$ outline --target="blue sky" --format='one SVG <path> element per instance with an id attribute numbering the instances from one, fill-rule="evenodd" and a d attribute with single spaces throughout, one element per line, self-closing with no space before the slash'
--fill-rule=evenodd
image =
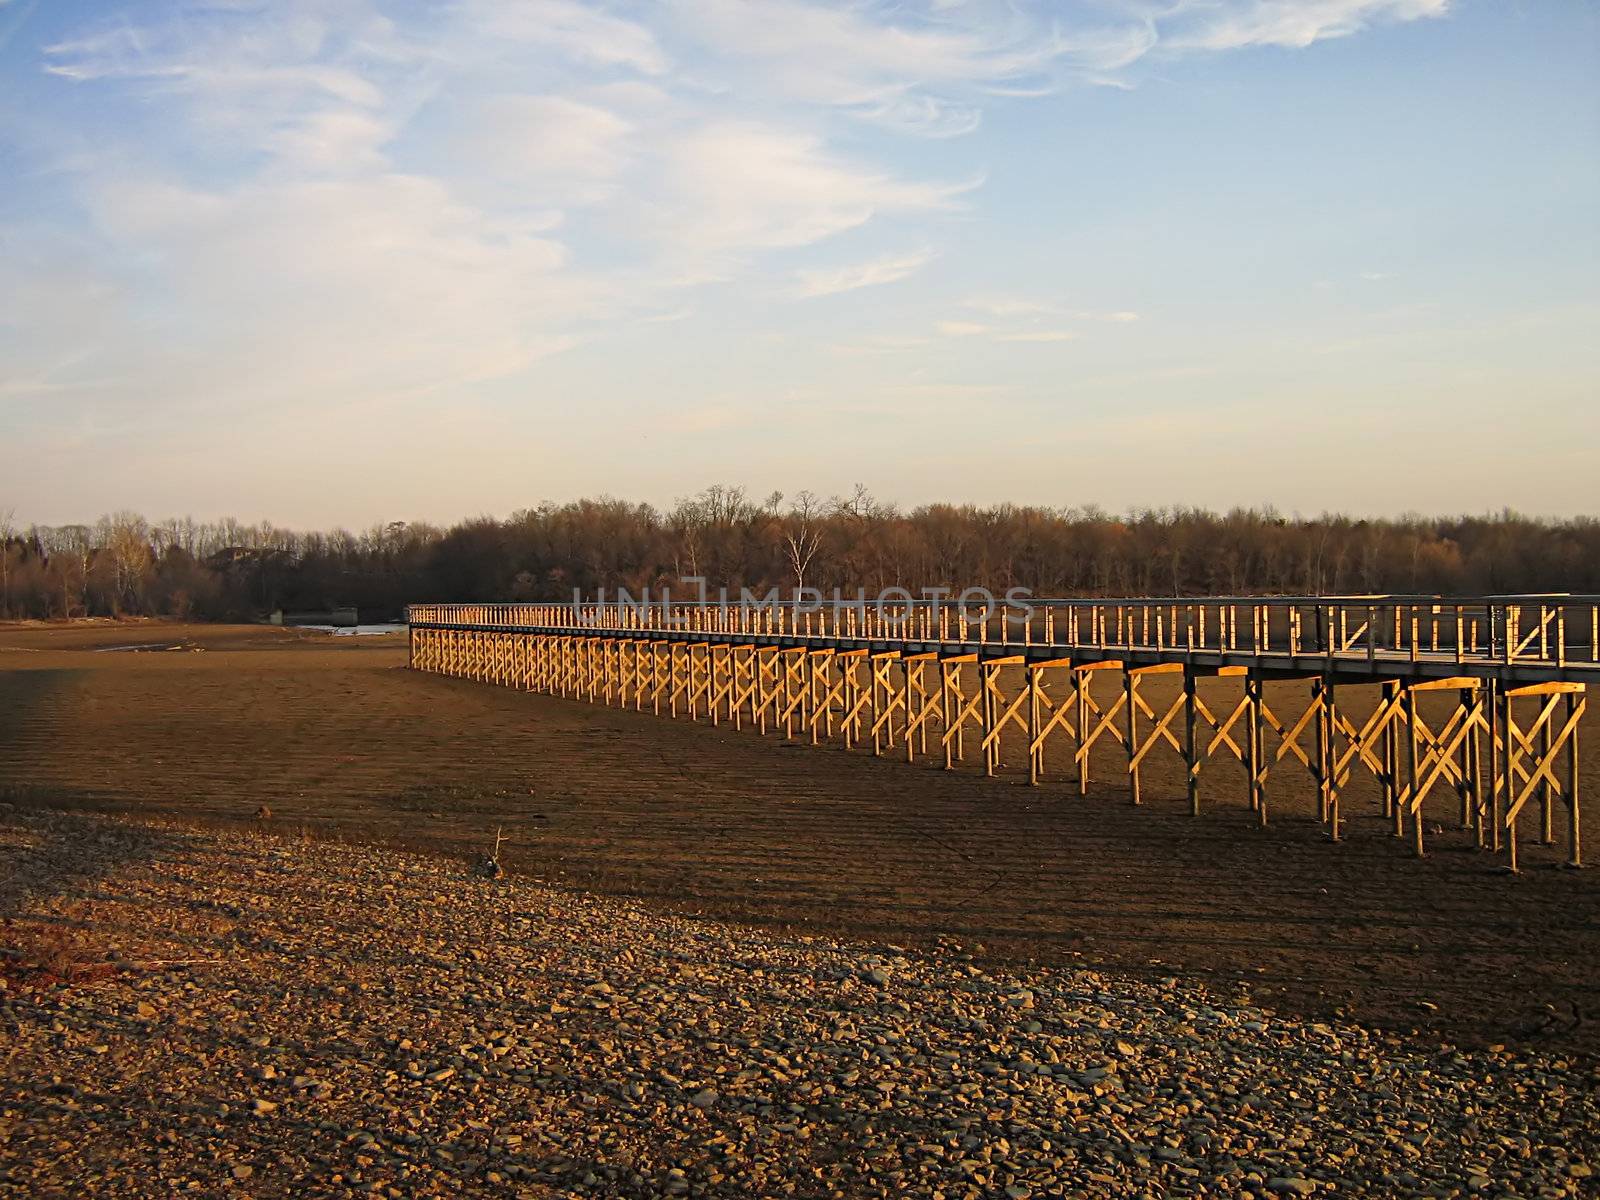
<path id="1" fill-rule="evenodd" d="M 1285 510 L 1596 512 L 1599 489 L 1600 8 L 1580 0 L 915 0 L 824 4 L 807 0 L 461 0 L 453 4 L 0 1 L 0 506 L 24 521 L 65 522 L 117 508 L 317 525 L 494 512 L 601 491 L 665 503 L 715 480 L 767 491 L 846 491 L 857 481 L 905 505 L 937 499 L 1127 506 L 1273 504 Z"/>

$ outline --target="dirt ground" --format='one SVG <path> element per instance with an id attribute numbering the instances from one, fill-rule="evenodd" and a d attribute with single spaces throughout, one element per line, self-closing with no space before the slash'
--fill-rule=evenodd
<path id="1" fill-rule="evenodd" d="M 17 803 L 249 823 L 264 804 L 275 829 L 480 854 L 503 828 L 508 866 L 569 887 L 642 898 L 681 911 L 916 943 L 950 936 L 994 959 L 1095 963 L 1139 974 L 1235 979 L 1260 1002 L 1309 1015 L 1347 1014 L 1365 1022 L 1476 1043 L 1519 1042 L 1600 1052 L 1600 873 L 1559 869 L 1556 849 L 1528 845 L 1523 874 L 1510 878 L 1453 827 L 1453 794 L 1439 794 L 1428 859 L 1416 862 L 1378 818 L 1374 789 L 1350 788 L 1347 841 L 1331 846 L 1312 817 L 1313 789 L 1303 771 L 1272 780 L 1273 825 L 1259 830 L 1244 805 L 1241 773 L 1217 767 L 1201 820 L 1188 816 L 1176 754 L 1151 757 L 1142 808 L 1129 806 L 1115 749 L 1108 747 L 1086 799 L 1063 778 L 1040 787 L 891 760 L 408 672 L 402 636 L 350 638 L 271 628 L 150 625 L 0 626 L 0 799 Z M 1596 797 L 1600 771 L 1592 751 L 1583 773 L 1585 794 Z M 1288 710 L 1293 684 L 1268 698 Z M 1583 736 L 1591 747 L 1600 722 L 1589 716 Z"/>

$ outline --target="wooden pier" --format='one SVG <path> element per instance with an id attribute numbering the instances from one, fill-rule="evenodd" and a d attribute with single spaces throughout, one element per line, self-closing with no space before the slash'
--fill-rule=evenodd
<path id="1" fill-rule="evenodd" d="M 1588 680 L 1600 680 L 1600 597 L 1330 597 L 1247 599 L 1030 600 L 975 613 L 956 602 L 900 601 L 806 606 L 794 603 L 444 604 L 409 608 L 411 668 L 549 694 L 854 748 L 957 768 L 971 761 L 990 775 L 1001 773 L 1006 749 L 1024 748 L 1027 782 L 1043 783 L 1052 746 L 1081 794 L 1089 788 L 1092 750 L 1113 743 L 1123 757 L 1130 803 L 1142 803 L 1141 766 L 1154 753 L 1176 753 L 1185 771 L 1188 810 L 1202 814 L 1202 786 L 1220 762 L 1238 767 L 1244 800 L 1263 825 L 1272 811 L 1268 782 L 1278 770 L 1305 770 L 1317 788 L 1316 815 L 1333 841 L 1343 836 L 1343 795 L 1358 772 L 1376 780 L 1384 818 L 1419 857 L 1426 853 L 1425 805 L 1470 830 L 1477 846 L 1519 868 L 1518 832 L 1535 822 L 1540 843 L 1563 843 L 1568 865 L 1582 865 L 1578 753 Z M 1303 680 L 1303 703 L 1268 705 L 1266 682 Z M 1239 681 L 1229 703 L 1212 707 L 1197 688 L 1201 678 Z M 1152 706 L 1146 684 L 1164 674 L 1180 685 L 1172 701 Z"/>

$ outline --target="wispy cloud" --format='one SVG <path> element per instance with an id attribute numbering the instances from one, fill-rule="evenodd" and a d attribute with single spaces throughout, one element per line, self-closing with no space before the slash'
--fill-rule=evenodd
<path id="1" fill-rule="evenodd" d="M 994 342 L 1020 344 L 1063 343 L 1078 340 L 1083 332 L 1069 325 L 1102 323 L 1125 324 L 1137 321 L 1140 315 L 1130 310 L 1075 308 L 1065 303 L 1028 296 L 980 294 L 968 298 L 964 306 L 970 312 L 984 316 L 986 321 L 963 319 L 941 321 L 938 327 L 947 336 L 987 336 Z"/>
<path id="2" fill-rule="evenodd" d="M 1248 0 L 1232 3 L 1208 3 L 1185 0 L 1171 7 L 1161 22 L 1166 46 L 1173 51 L 1224 51 L 1254 46 L 1307 47 L 1320 40 L 1350 36 L 1375 24 L 1443 17 L 1448 11 L 1452 0 Z"/>
<path id="3" fill-rule="evenodd" d="M 572 0 L 469 0 L 459 8 L 465 29 L 504 45 L 544 48 L 576 62 L 601 68 L 626 67 L 652 76 L 666 73 L 671 65 L 654 32 L 645 25 L 607 12 L 601 6 Z"/>
<path id="4" fill-rule="evenodd" d="M 936 323 L 935 329 L 943 336 L 949 338 L 983 338 L 1000 343 L 1058 343 L 1076 340 L 1079 335 L 1075 331 L 1056 328 L 1016 327 L 1006 327 L 965 320 L 943 320 Z"/>
<path id="5" fill-rule="evenodd" d="M 866 336 L 847 342 L 834 343 L 830 348 L 834 353 L 851 357 L 899 354 L 921 349 L 931 344 L 932 339 L 926 336 L 910 334 L 906 335 L 879 334 Z"/>
<path id="6" fill-rule="evenodd" d="M 1075 340 L 1079 335 L 1073 331 L 1063 330 L 1029 330 L 1005 333 L 996 335 L 995 341 L 1014 343 L 1057 343 Z"/>
<path id="7" fill-rule="evenodd" d="M 946 337 L 973 337 L 991 333 L 991 326 L 982 323 L 960 320 L 942 320 L 936 323 L 937 332 Z"/>
<path id="8" fill-rule="evenodd" d="M 897 282 L 909 277 L 933 260 L 935 254 L 930 247 L 909 254 L 881 256 L 867 261 L 833 268 L 798 271 L 795 294 L 800 298 L 815 298 Z"/>
<path id="9" fill-rule="evenodd" d="M 1026 297 L 985 295 L 968 298 L 966 308 L 1002 320 L 1025 318 L 1037 319 L 1048 318 L 1093 322 L 1130 323 L 1140 319 L 1138 313 L 1130 310 L 1074 308 L 1068 304 Z"/>
<path id="10" fill-rule="evenodd" d="M 753 82 L 795 100 L 830 106 L 901 132 L 951 137 L 972 131 L 979 123 L 982 86 L 1037 78 L 1065 49 L 1045 21 L 1018 13 L 1008 16 L 991 5 L 909 7 L 872 0 L 865 4 L 808 3 L 803 0 L 667 0 L 675 27 L 713 53 L 714 75 L 747 87 Z"/>
<path id="11" fill-rule="evenodd" d="M 821 138 L 751 121 L 713 121 L 684 132 L 658 154 L 655 193 L 643 202 L 644 218 L 659 240 L 710 268 L 749 251 L 802 247 L 859 227 L 880 215 L 950 211 L 978 181 L 913 181 L 864 166 L 831 152 Z"/>
<path id="12" fill-rule="evenodd" d="M 1447 0 L 664 0 L 648 5 L 562 0 L 460 0 L 452 5 L 176 0 L 158 5 L 115 3 L 64 12 L 33 76 L 59 104 L 70 147 L 30 113 L 7 114 L 0 140 L 37 123 L 28 170 L 50 175 L 52 191 L 6 239 L 29 250 L 0 264 L 0 319 L 12 388 L 43 389 L 98 416 L 84 428 L 118 430 L 113 413 L 242 412 L 254 406 L 368 404 L 390 397 L 458 397 L 497 380 L 520 388 L 559 354 L 621 328 L 717 310 L 716 288 L 748 287 L 745 299 L 818 298 L 909 280 L 949 247 L 953 230 L 982 220 L 987 156 L 973 152 L 991 111 L 1024 107 L 1073 85 L 1140 85 L 1154 63 L 1257 46 L 1299 47 L 1373 26 L 1442 16 Z M 849 342 L 882 355 L 943 340 L 1048 344 L 1083 336 L 1089 324 L 1137 321 L 1112 298 L 954 297 L 913 317 L 917 334 Z M 966 138 L 931 155 L 921 138 Z"/>

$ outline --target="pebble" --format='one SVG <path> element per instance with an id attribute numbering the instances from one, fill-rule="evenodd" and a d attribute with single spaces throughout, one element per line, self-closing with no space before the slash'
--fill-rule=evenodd
<path id="1" fill-rule="evenodd" d="M 1310 1196 L 1316 1191 L 1316 1184 L 1309 1180 L 1297 1177 L 1274 1177 L 1267 1180 L 1267 1189 L 1276 1195 L 1301 1196 Z"/>
<path id="2" fill-rule="evenodd" d="M 17 1194 L 152 1198 L 183 1194 L 634 1197 L 1027 1200 L 1049 1197 L 1582 1196 L 1600 1159 L 1600 1078 L 1593 1063 L 1526 1048 L 1464 1049 L 1377 1032 L 1347 1021 L 1303 1022 L 1253 1002 L 1237 989 L 1071 968 L 981 968 L 954 946 L 924 951 L 721 924 L 509 877 L 488 888 L 468 865 L 362 846 L 305 844 L 263 829 L 167 831 L 105 819 L 29 812 L 0 819 L 0 862 L 24 845 L 57 844 L 74 871 L 22 901 L 24 918 L 80 920 L 86 903 L 122 961 L 196 963 L 173 971 L 122 971 L 82 988 L 32 988 L 12 977 L 0 1003 L 7 1057 L 0 1080 L 0 1175 Z M 236 930 L 195 913 L 250 913 Z M 105 862 L 79 871 L 99 846 Z"/>

